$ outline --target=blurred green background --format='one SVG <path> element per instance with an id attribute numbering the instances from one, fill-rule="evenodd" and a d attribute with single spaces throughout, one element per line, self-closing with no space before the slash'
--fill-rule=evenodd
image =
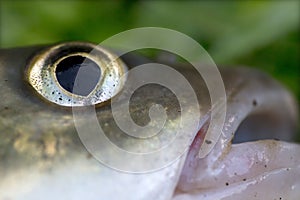
<path id="1" fill-rule="evenodd" d="M 70 0 L 66 1 L 44 0 L 36 1 L 10 0 L 0 0 L 0 30 L 0 47 L 9 47 L 49 43 L 68 40 L 85 40 L 98 43 L 111 36 L 125 30 L 137 27 L 154 26 L 170 28 L 185 33 L 198 41 L 208 52 L 217 64 L 244 65 L 256 67 L 271 74 L 289 88 L 295 95 L 300 103 L 299 80 L 300 76 L 299 57 L 300 2 L 296 0 L 279 1 L 190 1 L 186 2 L 176 1 L 98 1 L 88 0 L 82 1 Z"/>

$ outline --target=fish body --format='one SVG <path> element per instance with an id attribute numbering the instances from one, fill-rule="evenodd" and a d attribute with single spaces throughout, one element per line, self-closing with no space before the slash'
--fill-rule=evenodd
<path id="1" fill-rule="evenodd" d="M 44 51 L 48 46 L 0 49 L 0 90 L 2 94 L 0 108 L 0 199 L 110 199 L 165 200 L 172 199 L 176 200 L 199 199 L 242 199 L 269 199 L 273 198 L 296 199 L 300 196 L 300 161 L 299 157 L 300 147 L 296 144 L 279 141 L 277 139 L 291 141 L 297 122 L 297 109 L 293 98 L 288 91 L 267 75 L 256 70 L 242 67 L 232 68 L 220 68 L 226 91 L 227 111 L 223 128 L 220 137 L 212 151 L 204 158 L 199 157 L 199 150 L 204 142 L 209 145 L 210 141 L 203 141 L 205 134 L 209 134 L 205 128 L 210 122 L 209 118 L 212 108 L 208 90 L 202 77 L 189 65 L 173 63 L 170 64 L 189 81 L 198 98 L 201 117 L 199 128 L 193 135 L 193 143 L 174 161 L 158 170 L 150 171 L 146 173 L 131 173 L 120 171 L 102 163 L 93 157 L 83 144 L 77 130 L 72 109 L 57 105 L 40 96 L 28 82 L 28 66 L 39 52 Z M 138 125 L 146 125 L 149 121 L 148 111 L 154 102 L 163 106 L 168 117 L 161 132 L 161 137 L 139 141 L 135 138 L 126 136 L 115 122 L 110 102 L 105 102 L 95 108 L 97 118 L 107 137 L 120 148 L 128 150 L 145 151 L 155 150 L 162 142 L 168 142 L 173 133 L 177 130 L 181 118 L 190 119 L 190 115 L 179 112 L 180 104 L 172 92 L 161 86 L 153 84 L 138 89 L 132 97 L 129 110 L 132 118 Z M 129 54 L 121 57 L 129 70 L 140 64 L 151 62 L 142 56 Z M 90 127 L 88 119 L 77 122 L 88 131 Z M 114 160 L 114 154 L 107 153 L 107 158 Z M 147 166 L 152 164 L 146 160 L 140 166 Z M 172 155 L 166 153 L 161 155 L 167 159 Z M 194 105 L 189 105 L 188 110 L 195 109 Z M 240 144 L 232 144 L 233 139 Z M 121 162 L 131 163 L 129 159 Z M 284 184 L 278 182 L 284 179 Z"/>

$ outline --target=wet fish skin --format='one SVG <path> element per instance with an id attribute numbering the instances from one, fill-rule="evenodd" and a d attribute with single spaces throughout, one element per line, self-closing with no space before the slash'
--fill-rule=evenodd
<path id="1" fill-rule="evenodd" d="M 128 199 L 169 199 L 173 195 L 185 158 L 184 156 L 167 168 L 158 172 L 140 175 L 122 173 L 106 167 L 92 158 L 81 143 L 75 128 L 71 110 L 50 103 L 44 100 L 29 86 L 26 80 L 26 65 L 35 53 L 47 47 L 38 45 L 37 47 L 30 47 L 0 50 L 0 90 L 2 94 L 0 109 L 0 175 L 1 179 L 0 186 L 5 192 L 0 197 L 18 199 L 38 199 L 43 196 L 47 199 L 62 198 L 61 193 L 75 199 L 80 199 L 89 193 L 89 199 L 97 199 L 101 196 L 110 199 L 118 199 L 118 195 Z M 230 104 L 243 98 L 235 98 L 240 96 L 247 97 L 243 93 L 254 79 L 264 83 L 260 91 L 251 90 L 248 100 L 243 99 L 242 104 L 253 104 L 253 97 L 263 98 L 263 90 L 278 90 L 276 84 L 267 77 L 256 71 L 240 69 L 225 69 L 221 70 Z M 154 100 L 158 103 L 165 104 L 170 112 L 167 126 L 170 132 L 175 128 L 171 123 L 176 123 L 180 115 L 177 111 L 179 106 L 171 92 L 164 95 L 160 87 L 150 86 L 136 92 L 131 108 L 133 119 L 142 124 L 147 122 L 147 110 L 141 110 L 141 96 L 145 107 L 150 107 Z M 136 144 L 134 140 L 126 140 L 122 138 L 123 132 L 119 130 L 112 117 L 110 105 L 106 104 L 96 108 L 97 115 L 100 119 L 100 125 L 109 124 L 109 126 L 103 126 L 110 138 L 125 148 Z M 203 80 L 194 70 L 188 67 L 174 65 L 174 67 L 187 77 L 196 91 L 201 107 L 201 113 L 205 114 L 209 112 L 211 106 L 209 96 Z M 296 114 L 294 105 L 292 101 L 289 108 L 283 109 L 279 116 L 282 123 L 277 125 L 289 124 L 283 128 L 289 133 L 294 133 Z M 129 56 L 124 60 L 132 66 L 146 62 L 142 57 Z M 281 138 L 291 140 L 291 134 L 286 134 Z M 87 192 L 84 194 L 75 194 L 79 189 Z M 106 190 L 100 190 L 96 188 L 105 186 Z M 244 81 L 245 74 L 249 79 Z M 71 176 L 77 174 L 77 179 Z M 53 191 L 47 191 L 52 186 Z M 123 190 L 126 184 L 126 191 Z M 224 141 L 228 142 L 228 137 Z"/>

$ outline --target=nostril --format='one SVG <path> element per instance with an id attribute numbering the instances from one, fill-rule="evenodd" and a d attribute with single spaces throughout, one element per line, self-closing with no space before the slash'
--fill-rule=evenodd
<path id="1" fill-rule="evenodd" d="M 62 87 L 69 92 L 73 93 L 78 95 L 85 96 L 89 95 L 95 88 L 101 76 L 101 71 L 99 66 L 95 62 L 88 58 L 83 56 L 76 55 L 70 56 L 63 59 L 57 64 L 56 68 L 55 73 L 57 80 Z"/>

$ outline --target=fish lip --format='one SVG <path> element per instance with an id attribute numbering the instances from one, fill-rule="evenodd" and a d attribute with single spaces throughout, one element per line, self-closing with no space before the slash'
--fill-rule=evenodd
<path id="1" fill-rule="evenodd" d="M 199 126 L 198 130 L 190 145 L 187 150 L 188 152 L 185 158 L 185 160 L 183 164 L 183 166 L 179 175 L 179 177 L 175 186 L 172 197 L 178 193 L 184 193 L 184 191 L 178 190 L 178 187 L 177 187 L 180 181 L 180 179 L 183 174 L 183 170 L 186 166 L 190 166 L 194 164 L 192 164 L 193 159 L 198 158 L 199 158 L 199 152 L 201 147 L 204 142 L 209 143 L 209 141 L 204 141 L 204 139 L 207 133 L 209 125 L 210 125 L 210 112 L 200 119 Z M 192 192 L 194 191 L 189 191 Z"/>

